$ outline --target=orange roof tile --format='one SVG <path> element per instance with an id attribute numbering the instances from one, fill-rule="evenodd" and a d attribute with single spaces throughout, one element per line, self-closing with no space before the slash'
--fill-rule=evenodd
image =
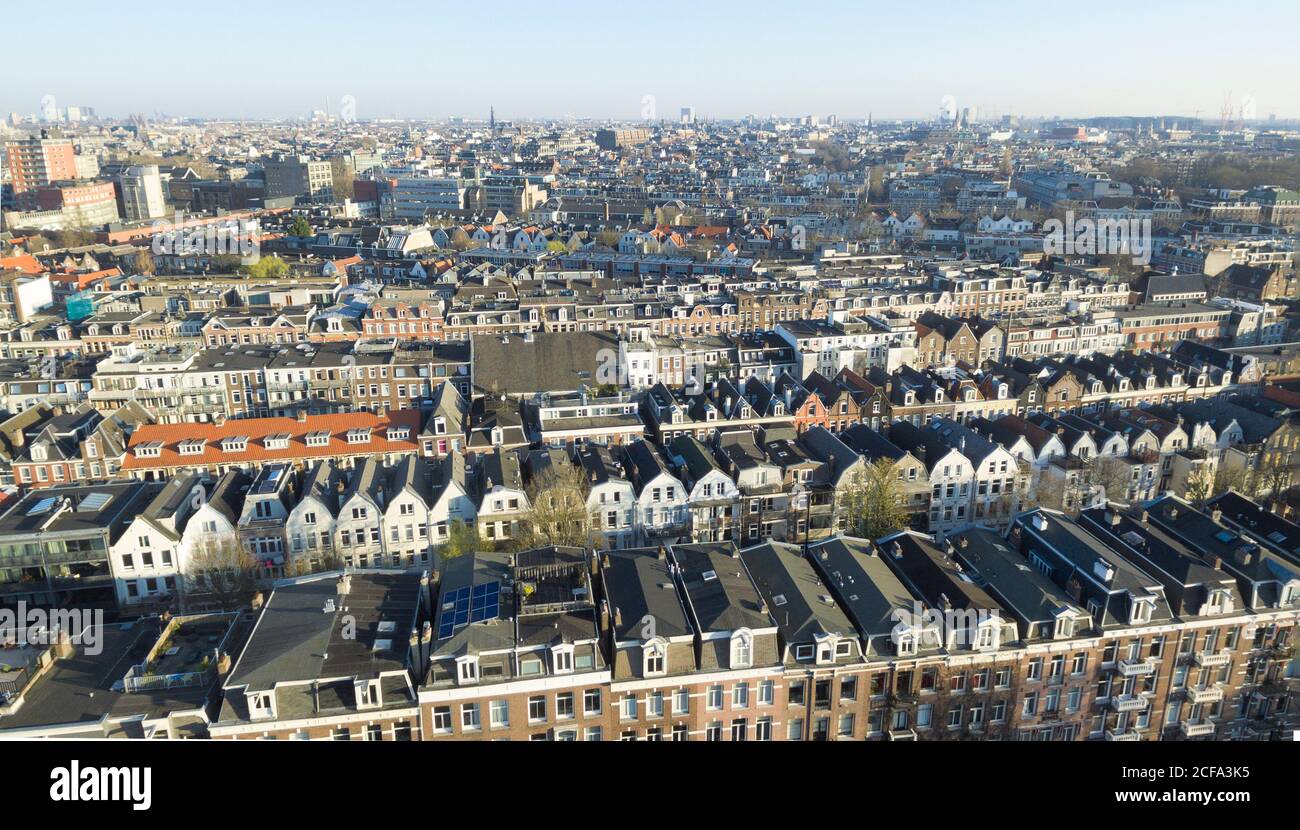
<path id="1" fill-rule="evenodd" d="M 30 254 L 21 254 L 8 257 L 0 257 L 0 271 L 9 270 L 18 270 L 30 274 L 39 274 L 44 270 L 40 263 L 35 257 Z"/>
<path id="2" fill-rule="evenodd" d="M 220 424 L 199 423 L 140 425 L 132 433 L 122 466 L 123 470 L 205 466 L 209 465 L 302 460 L 315 458 L 414 452 L 418 449 L 418 435 L 421 425 L 421 413 L 417 410 L 400 410 L 384 416 L 366 412 L 310 415 L 303 421 L 287 417 L 233 419 Z M 179 442 L 192 439 L 207 439 L 203 452 L 195 455 L 181 455 L 178 450 Z M 159 441 L 163 444 L 159 457 L 139 458 L 132 452 L 136 446 Z M 222 439 L 241 436 L 249 439 L 243 452 L 223 452 L 219 446 Z M 347 431 L 359 428 L 370 428 L 371 441 L 361 444 L 349 444 L 346 439 Z M 269 436 L 286 433 L 290 438 L 286 449 L 267 449 L 262 442 Z M 388 440 L 384 433 L 389 426 L 410 428 L 410 437 L 404 440 Z M 309 433 L 330 432 L 330 440 L 323 446 L 307 446 L 305 439 Z"/>

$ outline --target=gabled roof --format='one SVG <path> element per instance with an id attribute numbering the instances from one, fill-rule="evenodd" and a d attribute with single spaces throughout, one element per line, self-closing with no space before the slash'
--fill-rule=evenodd
<path id="1" fill-rule="evenodd" d="M 763 596 L 787 647 L 797 644 L 810 644 L 827 634 L 839 637 L 852 636 L 856 633 L 853 625 L 828 592 L 810 563 L 803 557 L 799 546 L 770 541 L 741 550 L 740 556 Z"/>
<path id="2" fill-rule="evenodd" d="M 669 554 L 678 566 L 678 579 L 687 599 L 687 607 L 701 635 L 742 629 L 762 629 L 773 626 L 773 621 L 762 598 L 745 570 L 735 546 L 729 543 L 672 545 Z"/>

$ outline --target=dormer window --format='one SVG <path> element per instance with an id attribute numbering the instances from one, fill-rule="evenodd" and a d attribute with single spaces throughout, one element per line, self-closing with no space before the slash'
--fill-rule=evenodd
<path id="1" fill-rule="evenodd" d="M 652 641 L 643 646 L 643 672 L 646 677 L 666 674 L 666 647 L 662 641 Z"/>
<path id="2" fill-rule="evenodd" d="M 552 653 L 553 673 L 558 674 L 564 674 L 573 672 L 574 659 L 574 646 L 570 644 L 563 644 L 552 647 Z"/>
<path id="3" fill-rule="evenodd" d="M 479 658 L 475 655 L 467 655 L 462 657 L 457 658 L 457 675 L 459 684 L 473 684 L 478 682 L 479 678 Z"/>
<path id="4" fill-rule="evenodd" d="M 1232 603 L 1230 591 L 1216 589 L 1209 591 L 1205 611 L 1207 615 L 1211 614 L 1228 613 L 1232 611 Z"/>
<path id="5" fill-rule="evenodd" d="M 999 639 L 999 630 L 995 619 L 981 624 L 977 630 L 977 634 L 975 647 L 979 650 L 989 650 L 997 648 Z"/>
<path id="6" fill-rule="evenodd" d="M 247 437 L 241 436 L 223 438 L 220 444 L 220 448 L 222 452 L 242 452 L 246 450 L 247 446 Z"/>
<path id="7" fill-rule="evenodd" d="M 160 456 L 162 447 L 162 442 L 149 442 L 138 445 L 134 450 L 135 457 L 144 458 L 156 458 Z"/>
<path id="8" fill-rule="evenodd" d="M 834 645 L 830 638 L 823 638 L 816 644 L 816 663 L 819 665 L 826 665 L 834 663 L 834 656 L 835 652 Z"/>
<path id="9" fill-rule="evenodd" d="M 1294 581 L 1283 587 L 1280 604 L 1283 606 L 1291 605 L 1300 602 L 1300 581 Z"/>
<path id="10" fill-rule="evenodd" d="M 346 439 L 348 444 L 365 444 L 370 442 L 371 432 L 370 428 L 355 428 L 347 430 Z"/>
<path id="11" fill-rule="evenodd" d="M 287 433 L 278 433 L 266 436 L 263 440 L 264 448 L 270 450 L 279 450 L 288 449 L 290 437 Z"/>
<path id="12" fill-rule="evenodd" d="M 1055 625 L 1053 638 L 1058 640 L 1071 638 L 1074 634 L 1075 622 L 1070 616 L 1062 616 L 1057 619 Z"/>
<path id="13" fill-rule="evenodd" d="M 305 436 L 305 442 L 308 447 L 323 447 L 328 445 L 330 436 L 329 432 L 318 431 L 309 433 Z"/>
<path id="14" fill-rule="evenodd" d="M 251 719 L 274 717 L 274 696 L 268 692 L 249 693 L 247 697 Z"/>
<path id="15" fill-rule="evenodd" d="M 390 427 L 386 429 L 386 437 L 388 441 L 408 440 L 410 436 L 410 431 L 409 427 Z"/>
<path id="16" fill-rule="evenodd" d="M 916 654 L 916 639 L 914 634 L 910 632 L 897 634 L 895 637 L 896 650 L 897 656 L 908 656 Z"/>
<path id="17" fill-rule="evenodd" d="M 179 455 L 190 456 L 202 454 L 206 445 L 206 440 L 202 439 L 185 439 L 179 443 L 178 448 Z"/>
<path id="18" fill-rule="evenodd" d="M 377 708 L 382 704 L 379 680 L 356 680 L 354 684 L 358 709 Z"/>
<path id="19" fill-rule="evenodd" d="M 752 665 L 752 634 L 748 631 L 738 631 L 731 637 L 731 660 L 730 665 L 731 669 L 747 668 Z"/>
<path id="20" fill-rule="evenodd" d="M 1130 624 L 1138 624 L 1150 622 L 1152 617 L 1154 602 L 1148 599 L 1141 599 L 1133 601 L 1130 617 Z"/>

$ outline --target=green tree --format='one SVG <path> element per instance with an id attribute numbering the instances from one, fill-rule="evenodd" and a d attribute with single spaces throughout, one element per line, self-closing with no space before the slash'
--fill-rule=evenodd
<path id="1" fill-rule="evenodd" d="M 896 468 L 889 460 L 881 458 L 854 474 L 842 498 L 846 517 L 846 529 L 851 535 L 874 540 L 902 529 L 907 523 L 908 515 L 905 505 L 905 496 L 898 486 Z"/>
<path id="2" fill-rule="evenodd" d="M 256 262 L 241 268 L 242 273 L 252 278 L 258 279 L 279 278 L 285 276 L 289 273 L 289 266 L 276 256 L 259 258 Z"/>
<path id="3" fill-rule="evenodd" d="M 445 559 L 455 558 L 475 551 L 481 547 L 476 527 L 460 519 L 453 519 L 449 525 L 447 540 L 439 552 L 440 558 Z"/>
<path id="4" fill-rule="evenodd" d="M 313 235 L 313 231 L 311 226 L 306 217 L 300 214 L 294 217 L 289 230 L 290 235 L 294 237 L 309 237 Z"/>

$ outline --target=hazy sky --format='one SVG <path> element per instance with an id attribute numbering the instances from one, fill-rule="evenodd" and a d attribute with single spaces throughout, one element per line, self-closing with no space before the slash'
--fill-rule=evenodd
<path id="1" fill-rule="evenodd" d="M 345 96 L 353 96 L 357 117 L 484 117 L 493 105 L 499 118 L 561 116 L 638 119 L 650 95 L 659 117 L 676 118 L 681 106 L 694 106 L 700 116 L 836 114 L 843 118 L 930 117 L 946 95 L 989 116 L 1195 115 L 1217 119 L 1229 93 L 1236 107 L 1253 98 L 1257 116 L 1300 117 L 1300 2 L 1062 1 L 991 0 L 929 3 L 732 0 L 632 2 L 572 0 L 498 4 L 390 1 L 150 3 L 60 0 L 28 4 L 5 20 L 0 112 L 36 113 L 44 96 L 111 115 L 130 113 L 249 118 L 305 115 L 317 108 L 337 113 Z"/>

